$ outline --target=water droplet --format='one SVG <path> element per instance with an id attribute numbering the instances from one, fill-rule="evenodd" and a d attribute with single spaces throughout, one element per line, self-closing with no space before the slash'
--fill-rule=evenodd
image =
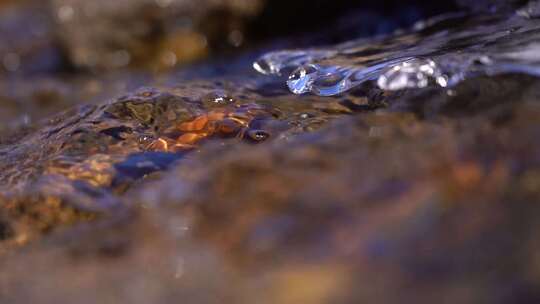
<path id="1" fill-rule="evenodd" d="M 267 132 L 263 130 L 249 130 L 246 135 L 247 135 L 246 138 L 254 142 L 261 142 L 267 140 L 270 136 L 271 135 Z"/>
<path id="2" fill-rule="evenodd" d="M 291 91 L 295 94 L 302 94 L 311 91 L 313 81 L 318 75 L 319 67 L 315 65 L 307 65 L 299 68 L 290 75 L 287 83 Z"/>
<path id="3" fill-rule="evenodd" d="M 296 94 L 302 94 L 308 92 L 312 92 L 318 95 L 325 96 L 329 96 L 338 94 L 347 90 L 352 86 L 350 76 L 356 71 L 353 69 L 345 68 L 337 66 L 332 66 L 326 67 L 310 64 L 299 68 L 289 76 L 287 83 L 291 91 Z"/>

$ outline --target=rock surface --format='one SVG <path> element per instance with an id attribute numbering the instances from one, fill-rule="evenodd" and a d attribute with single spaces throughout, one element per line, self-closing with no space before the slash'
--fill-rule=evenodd
<path id="1" fill-rule="evenodd" d="M 0 150 L 0 303 L 15 303 L 285 303 L 535 303 L 540 301 L 540 244 L 536 232 L 540 227 L 540 78 L 527 71 L 469 75 L 453 87 L 427 86 L 392 91 L 384 90 L 371 80 L 335 96 L 292 95 L 281 80 L 249 71 L 253 53 L 232 62 L 204 65 L 173 73 L 152 75 L 132 71 L 71 77 L 36 75 L 4 78 L 1 115 Z"/>

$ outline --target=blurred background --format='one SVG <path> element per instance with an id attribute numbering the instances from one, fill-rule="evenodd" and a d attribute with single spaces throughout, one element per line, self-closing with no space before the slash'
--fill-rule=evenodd
<path id="1" fill-rule="evenodd" d="M 298 0 L 292 1 L 270 0 L 98 0 L 93 1 L 77 0 L 0 0 L 0 70 L 5 74 L 27 75 L 53 73 L 92 72 L 96 73 L 129 67 L 153 71 L 160 71 L 218 56 L 226 56 L 255 47 L 271 48 L 268 42 L 300 46 L 334 42 L 357 37 L 391 32 L 397 28 L 409 26 L 419 19 L 457 9 L 459 4 L 451 1 L 387 0 L 375 0 L 353 1 Z"/>

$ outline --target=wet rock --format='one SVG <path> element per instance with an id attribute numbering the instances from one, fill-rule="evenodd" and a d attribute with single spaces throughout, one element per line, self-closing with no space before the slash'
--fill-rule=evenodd
<path id="1" fill-rule="evenodd" d="M 274 95 L 275 100 L 265 104 L 264 97 L 253 90 L 259 85 L 259 81 L 243 81 L 241 86 L 235 81 L 221 82 L 221 88 L 215 90 L 215 83 L 207 81 L 186 83 L 172 88 L 157 88 L 145 87 L 107 102 L 94 105 L 78 106 L 48 119 L 32 123 L 26 132 L 14 135 L 0 146 L 0 161 L 2 192 L 11 200 L 24 202 L 27 195 L 37 196 L 36 203 L 49 199 L 54 199 L 78 212 L 100 213 L 125 207 L 114 195 L 123 193 L 133 185 L 162 172 L 199 150 L 206 143 L 219 143 L 226 146 L 242 143 L 260 143 L 272 139 L 318 128 L 341 112 L 354 113 L 345 105 L 338 105 L 339 111 L 329 111 L 321 98 L 289 98 L 287 90 L 281 89 L 282 100 Z M 24 231 L 15 229 L 11 239 L 17 239 Z M 297 113 L 311 113 L 311 118 L 301 116 Z M 24 240 L 30 240 L 40 233 L 33 233 Z M 36 228 L 37 232 L 45 230 Z"/>
<path id="2" fill-rule="evenodd" d="M 191 162 L 177 168 L 165 178 L 135 192 L 141 203 L 152 205 L 168 201 L 179 214 L 189 213 L 195 234 L 217 245 L 225 256 L 250 269 L 265 267 L 276 269 L 293 261 L 320 267 L 343 263 L 354 271 L 344 274 L 348 283 L 364 281 L 363 289 L 331 287 L 331 299 L 345 299 L 348 303 L 376 300 L 381 303 L 394 303 L 403 297 L 413 302 L 429 302 L 435 300 L 430 291 L 455 297 L 466 303 L 533 301 L 538 298 L 537 280 L 529 276 L 528 266 L 533 260 L 522 260 L 523 254 L 534 260 L 534 230 L 538 223 L 535 203 L 540 197 L 532 185 L 538 174 L 538 145 L 529 140 L 538 136 L 538 80 L 501 77 L 493 82 L 517 88 L 526 81 L 532 81 L 523 95 L 508 93 L 514 98 L 506 104 L 506 98 L 492 99 L 489 90 L 469 95 L 458 108 L 467 109 L 488 100 L 481 111 L 443 112 L 432 119 L 422 120 L 408 113 L 389 113 L 384 111 L 341 119 L 313 135 L 303 134 L 285 143 L 277 141 L 256 148 L 239 146 L 228 150 L 217 148 L 204 152 Z M 505 120 L 489 119 L 487 113 L 509 114 Z M 376 292 L 389 284 L 397 293 Z M 451 96 L 440 94 L 448 105 L 456 102 Z M 454 295 L 455 288 L 468 290 L 466 295 Z M 470 87 L 478 87 L 482 80 L 470 80 Z M 183 191 L 175 191 L 173 184 L 181 182 Z M 378 276 L 375 282 L 366 279 Z M 287 291 L 272 291 L 281 295 Z M 459 87 L 459 94 L 467 94 Z M 421 288 L 429 281 L 429 287 Z"/>
<path id="3" fill-rule="evenodd" d="M 538 242 L 540 187 L 540 106 L 540 81 L 534 43 L 538 37 L 538 23 L 533 19 L 514 14 L 471 18 L 464 15 L 439 18 L 417 25 L 417 33 L 358 41 L 324 49 L 322 53 L 301 50 L 296 53 L 286 52 L 285 62 L 258 62 L 259 71 L 277 72 L 305 64 L 319 65 L 331 61 L 337 69 L 318 70 L 323 77 L 309 85 L 322 86 L 350 79 L 336 77 L 340 63 L 356 68 L 369 67 L 389 54 L 396 57 L 389 70 L 372 69 L 382 73 L 330 96 L 292 95 L 281 80 L 250 72 L 248 60 L 239 60 L 244 67 L 234 75 L 223 73 L 229 69 L 212 66 L 149 79 L 131 74 L 102 74 L 98 83 L 87 78 L 58 80 L 52 89 L 22 94 L 30 84 L 21 84 L 16 94 L 5 93 L 5 99 L 27 100 L 38 118 L 40 101 L 54 103 L 43 114 L 48 119 L 31 119 L 25 128 L 5 128 L 0 149 L 0 299 L 13 303 L 96 303 L 106 302 L 177 303 L 179 299 L 195 303 L 536 303 L 540 300 Z M 467 68 L 468 72 L 450 87 L 441 85 L 448 72 L 423 56 L 473 60 L 447 61 L 445 67 Z M 7 118 L 25 110 L 19 105 L 1 116 Z M 481 60 L 483 51 L 495 60 Z M 89 85 L 91 94 L 78 92 Z M 403 60 L 413 52 L 418 59 Z"/>
<path id="4" fill-rule="evenodd" d="M 467 303 L 535 302 L 538 298 L 536 256 L 538 246 L 534 232 L 538 225 L 539 145 L 530 139 L 539 136 L 538 78 L 520 75 L 503 75 L 494 79 L 484 78 L 467 79 L 457 87 L 455 97 L 436 87 L 423 95 L 413 91 L 386 97 L 389 109 L 337 117 L 314 132 L 287 132 L 255 146 L 237 142 L 233 145 L 220 145 L 221 138 L 212 140 L 170 167 L 169 171 L 140 182 L 119 196 L 116 204 L 133 207 L 119 213 L 101 210 L 113 218 L 52 235 L 50 243 L 31 245 L 32 250 L 6 256 L 0 276 L 0 288 L 5 298 L 24 301 L 40 298 L 46 301 L 75 296 L 79 304 L 110 298 L 122 301 L 133 297 L 174 303 L 180 295 L 206 304 L 225 298 L 238 302 L 265 302 L 295 303 L 311 300 L 319 303 L 376 301 L 380 303 L 394 303 L 405 298 L 410 302 L 431 303 L 441 296 Z M 192 105 L 195 114 L 205 109 L 202 102 L 210 93 L 198 91 L 194 96 L 178 89 L 145 89 L 119 99 L 106 107 L 107 118 L 120 121 L 134 130 L 148 130 L 149 117 L 168 112 L 155 110 L 164 104 Z M 286 121 L 301 113 L 303 119 L 322 118 L 324 114 L 306 106 L 290 111 L 283 96 L 282 102 L 275 103 Z M 144 163 L 140 171 L 155 161 L 151 154 L 134 154 L 116 165 L 131 173 L 131 163 Z M 127 279 L 135 277 L 147 288 L 132 290 L 133 281 Z M 129 135 L 122 131 L 109 133 L 130 142 Z M 290 96 L 297 104 L 314 96 Z M 16 285 L 21 280 L 35 280 L 36 284 Z M 488 83 L 505 89 L 495 93 Z M 247 93 L 229 92 L 233 99 Z M 96 289 L 101 292 L 89 294 L 84 291 Z M 33 269 L 27 273 L 15 269 Z M 389 285 L 395 292 L 385 292 Z"/>

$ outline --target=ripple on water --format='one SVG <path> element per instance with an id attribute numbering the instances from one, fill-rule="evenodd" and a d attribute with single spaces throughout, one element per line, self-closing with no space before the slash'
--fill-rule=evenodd
<path id="1" fill-rule="evenodd" d="M 383 90 L 400 90 L 410 88 L 424 88 L 430 85 L 437 85 L 443 87 L 451 87 L 468 77 L 485 74 L 490 75 L 512 72 L 540 75 L 540 20 L 533 18 L 536 7 L 531 8 L 527 7 L 527 12 L 533 12 L 524 16 L 522 10 L 510 17 L 501 15 L 470 18 L 459 14 L 436 17 L 418 24 L 410 31 L 389 36 L 376 37 L 372 39 L 360 39 L 325 48 L 298 50 L 285 50 L 273 52 L 264 55 L 252 65 L 261 74 L 275 75 L 290 74 L 286 84 L 294 94 L 311 93 L 322 96 L 337 95 L 368 81 L 373 81 Z"/>

